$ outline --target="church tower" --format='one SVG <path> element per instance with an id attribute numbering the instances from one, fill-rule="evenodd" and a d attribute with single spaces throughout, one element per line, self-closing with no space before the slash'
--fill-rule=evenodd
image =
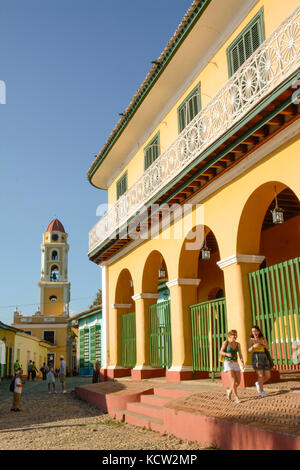
<path id="1" fill-rule="evenodd" d="M 67 235 L 61 222 L 57 219 L 52 219 L 43 235 L 43 242 L 41 245 L 41 279 L 38 284 L 39 290 L 39 304 L 41 314 L 47 316 L 51 315 L 69 317 L 70 287 L 68 280 L 68 256 L 69 246 L 67 242 Z"/>
<path id="2" fill-rule="evenodd" d="M 48 342 L 48 347 L 47 362 L 52 362 L 56 370 L 60 365 L 60 355 L 64 356 L 68 368 L 70 369 L 72 365 L 72 352 L 70 348 L 69 335 L 69 319 L 70 285 L 68 281 L 68 256 L 69 246 L 67 242 L 67 234 L 62 224 L 58 219 L 54 219 L 49 224 L 46 230 L 43 234 L 43 241 L 41 245 L 41 278 L 38 284 L 39 292 L 39 306 L 36 312 L 32 315 L 24 315 L 16 309 L 14 313 L 14 321 L 13 326 L 20 328 L 28 334 Z M 27 357 L 38 362 L 38 358 Z"/>

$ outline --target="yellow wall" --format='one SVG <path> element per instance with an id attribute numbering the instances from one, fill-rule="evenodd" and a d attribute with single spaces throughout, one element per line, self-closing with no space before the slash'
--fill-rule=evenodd
<path id="1" fill-rule="evenodd" d="M 275 227 L 264 232 L 261 238 L 261 226 L 266 212 L 274 196 L 274 181 L 279 192 L 288 186 L 300 200 L 300 182 L 298 172 L 294 169 L 299 167 L 300 142 L 296 136 L 269 154 L 251 168 L 203 201 L 204 211 L 203 223 L 213 231 L 219 247 L 220 260 L 238 253 L 243 254 L 266 255 L 268 264 L 275 261 L 274 253 L 282 248 L 282 256 L 286 259 L 297 254 L 299 246 L 300 217 L 292 219 L 280 227 Z M 181 256 L 184 236 L 180 239 L 163 239 L 163 233 L 159 238 L 147 240 L 115 262 L 108 266 L 109 280 L 109 313 L 113 325 L 115 312 L 111 305 L 115 303 L 117 282 L 122 271 L 128 270 L 133 281 L 134 293 L 149 292 L 144 286 L 154 287 L 157 274 L 157 266 L 146 261 L 154 250 L 162 255 L 167 267 L 169 281 L 180 277 L 195 278 L 198 274 L 203 280 L 198 291 L 198 298 L 205 301 L 210 288 L 215 285 L 222 287 L 222 270 L 209 264 L 207 270 L 203 267 L 201 274 L 196 273 L 191 259 L 199 256 L 198 252 L 192 252 L 192 258 Z M 235 305 L 241 305 L 241 297 L 245 289 L 249 291 L 247 284 L 247 272 L 255 271 L 258 267 L 254 265 L 246 265 L 238 271 L 233 267 L 227 268 L 225 285 L 226 299 L 230 299 L 229 328 L 247 328 L 241 341 L 246 352 L 245 337 L 249 334 L 250 323 L 249 298 L 245 306 L 248 316 L 247 325 L 239 316 L 239 310 L 235 310 Z M 189 218 L 188 230 L 192 229 L 195 224 L 197 208 Z M 110 335 L 110 350 L 114 352 L 118 335 Z M 180 269 L 180 263 L 184 265 L 185 271 Z M 146 264 L 148 266 L 147 273 L 143 271 Z M 277 232 L 276 239 L 272 232 Z M 182 223 L 176 222 L 175 227 Z M 122 298 L 119 291 L 118 297 Z M 119 284 L 118 289 L 123 287 Z"/>
<path id="2" fill-rule="evenodd" d="M 55 331 L 55 337 L 56 347 L 49 347 L 48 353 L 56 353 L 55 363 L 55 367 L 59 369 L 60 363 L 59 359 L 60 355 L 64 355 L 65 361 L 67 356 L 67 327 L 63 328 L 55 328 L 55 326 L 50 323 L 45 325 L 43 328 L 30 328 L 30 325 L 22 325 L 22 329 L 32 331 L 32 335 L 41 340 L 44 340 L 43 331 L 47 330 L 51 331 Z"/>
<path id="3" fill-rule="evenodd" d="M 62 287 L 58 287 L 55 286 L 51 287 L 45 287 L 44 290 L 44 303 L 45 301 L 44 310 L 44 314 L 45 316 L 56 315 L 62 315 L 64 308 L 64 288 Z M 57 301 L 53 302 L 49 301 L 49 297 L 53 295 L 57 295 Z"/>
<path id="4" fill-rule="evenodd" d="M 15 333 L 12 331 L 7 330 L 0 327 L 0 340 L 4 341 L 5 343 L 6 348 L 10 349 L 11 347 L 12 349 L 12 367 L 13 365 L 14 359 L 14 355 L 13 353 L 14 349 Z M 6 371 L 7 371 L 6 375 L 9 375 L 9 370 L 10 366 L 9 361 L 9 356 L 10 355 L 6 356 L 8 361 Z M 13 366 L 11 370 L 13 371 Z"/>
<path id="5" fill-rule="evenodd" d="M 24 375 L 28 374 L 27 373 L 27 364 L 29 360 L 35 361 L 36 366 L 38 370 L 38 376 L 41 376 L 40 369 L 44 362 L 48 363 L 47 362 L 47 347 L 40 344 L 39 339 L 34 338 L 29 335 L 21 333 L 17 333 L 15 339 L 15 360 L 17 357 L 17 350 L 20 349 L 20 358 L 19 362 L 23 369 Z"/>
<path id="6" fill-rule="evenodd" d="M 115 179 L 108 189 L 108 203 L 113 205 L 116 201 L 116 182 L 127 169 L 127 181 L 128 187 L 132 186 L 137 179 L 144 173 L 144 158 L 143 149 L 149 143 L 159 130 L 160 138 L 161 153 L 174 141 L 178 134 L 177 108 L 193 89 L 200 81 L 201 87 L 201 104 L 203 109 L 219 90 L 228 81 L 228 69 L 226 49 L 263 6 L 264 8 L 265 35 L 266 39 L 274 30 L 292 11 L 298 4 L 298 0 L 260 0 L 250 12 L 244 20 L 219 50 L 176 103 L 167 115 L 162 119 L 160 124 L 144 143 L 142 143 L 140 148 L 129 163 Z"/>

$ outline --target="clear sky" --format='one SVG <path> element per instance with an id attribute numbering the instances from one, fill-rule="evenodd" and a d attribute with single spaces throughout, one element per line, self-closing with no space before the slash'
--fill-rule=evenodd
<path id="1" fill-rule="evenodd" d="M 152 60 L 156 60 L 179 24 L 190 5 L 190 0 L 0 0 L 0 79 L 6 82 L 6 105 L 0 104 L 0 245 L 1 249 L 0 320 L 12 324 L 15 305 L 25 314 L 34 314 L 38 305 L 38 282 L 40 278 L 42 232 L 55 216 L 62 222 L 69 237 L 69 280 L 71 284 L 71 314 L 88 309 L 101 285 L 101 269 L 88 260 L 88 232 L 97 222 L 96 209 L 99 204 L 106 201 L 106 192 L 92 187 L 85 176 L 94 157 L 101 149 L 125 108 L 150 69 Z"/>

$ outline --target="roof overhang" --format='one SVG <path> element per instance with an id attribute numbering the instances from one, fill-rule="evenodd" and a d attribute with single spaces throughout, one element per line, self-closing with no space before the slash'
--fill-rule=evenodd
<path id="1" fill-rule="evenodd" d="M 161 120 L 172 108 L 176 102 L 205 66 L 257 2 L 257 0 L 227 0 L 223 2 L 212 0 L 187 35 L 179 42 L 179 46 L 161 70 L 148 92 L 139 103 L 127 124 L 120 129 L 110 143 L 104 147 L 96 159 L 88 174 L 90 182 L 95 186 L 102 189 L 107 189 L 111 183 L 128 163 L 145 141 L 155 129 Z"/>

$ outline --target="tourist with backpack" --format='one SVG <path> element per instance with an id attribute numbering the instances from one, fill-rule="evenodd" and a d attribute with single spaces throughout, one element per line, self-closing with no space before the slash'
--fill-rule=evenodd
<path id="1" fill-rule="evenodd" d="M 241 350 L 240 342 L 239 344 L 236 340 L 237 338 L 237 330 L 230 330 L 228 333 L 228 340 L 224 341 L 221 348 L 220 353 L 220 358 L 221 362 L 224 362 L 224 370 L 229 376 L 231 385 L 226 391 L 226 396 L 229 401 L 233 395 L 236 403 L 241 403 L 237 393 L 237 387 L 239 386 L 241 378 L 241 370 L 237 360 L 239 354 L 243 369 L 244 367 L 244 362 Z"/>
<path id="2" fill-rule="evenodd" d="M 13 391 L 13 402 L 12 406 L 11 411 L 19 412 L 20 411 L 19 406 L 22 390 L 23 384 L 21 379 L 23 371 L 20 368 L 17 372 L 16 376 L 13 380 L 10 387 L 10 390 Z"/>

